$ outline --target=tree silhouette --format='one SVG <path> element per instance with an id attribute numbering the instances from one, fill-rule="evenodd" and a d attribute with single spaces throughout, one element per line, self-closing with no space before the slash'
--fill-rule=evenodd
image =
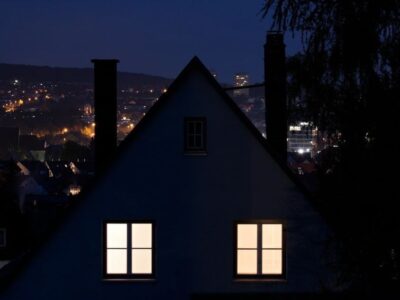
<path id="1" fill-rule="evenodd" d="M 264 0 L 263 16 L 271 15 L 273 19 L 272 29 L 292 32 L 301 35 L 305 53 L 288 60 L 288 68 L 293 67 L 297 72 L 291 72 L 289 97 L 299 96 L 306 101 L 308 113 L 321 129 L 338 129 L 342 135 L 339 159 L 333 173 L 322 176 L 319 198 L 345 244 L 342 254 L 344 275 L 352 289 L 360 291 L 395 291 L 399 278 L 400 225 L 396 207 L 397 201 L 400 197 L 397 180 L 393 173 L 399 170 L 397 135 L 400 131 L 398 119 L 400 112 L 400 0 L 379 1 L 333 0 L 310 1 L 276 0 Z"/>

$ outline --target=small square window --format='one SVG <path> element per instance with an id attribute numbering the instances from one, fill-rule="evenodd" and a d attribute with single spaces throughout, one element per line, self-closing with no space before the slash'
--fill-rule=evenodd
<path id="1" fill-rule="evenodd" d="M 0 248 L 3 247 L 3 248 L 6 247 L 6 229 L 4 228 L 0 228 Z"/>
<path id="2" fill-rule="evenodd" d="M 253 222 L 239 222 L 235 224 L 235 236 L 236 240 L 235 259 L 235 277 L 245 279 L 284 279 L 285 273 L 284 232 L 283 224 L 278 222 Z"/>
<path id="3" fill-rule="evenodd" d="M 184 119 L 184 149 L 185 153 L 192 154 L 201 154 L 206 153 L 206 143 L 207 145 L 206 134 L 207 129 L 206 126 L 206 118 L 202 117 L 189 117 Z"/>
<path id="4" fill-rule="evenodd" d="M 154 277 L 154 251 L 153 246 L 154 232 L 154 224 L 151 222 L 111 222 L 104 222 L 104 277 L 108 279 L 123 279 L 127 278 L 138 279 L 148 279 Z"/>

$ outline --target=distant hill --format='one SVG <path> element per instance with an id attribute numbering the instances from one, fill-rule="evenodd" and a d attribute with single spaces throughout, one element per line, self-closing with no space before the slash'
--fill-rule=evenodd
<path id="1" fill-rule="evenodd" d="M 93 69 L 87 68 L 68 68 L 58 67 L 38 66 L 26 65 L 8 64 L 0 63 L 0 81 L 5 81 L 17 79 L 29 82 L 51 82 L 57 83 L 59 82 L 68 83 L 93 84 Z M 118 72 L 118 82 L 120 86 L 167 86 L 171 83 L 171 79 L 162 77 L 143 74 L 138 73 Z"/>

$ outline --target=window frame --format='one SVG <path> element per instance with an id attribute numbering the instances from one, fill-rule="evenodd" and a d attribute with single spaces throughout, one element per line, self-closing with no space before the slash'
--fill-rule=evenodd
<path id="1" fill-rule="evenodd" d="M 183 133 L 184 131 L 184 153 L 190 155 L 203 155 L 207 154 L 207 121 L 206 117 L 185 117 L 184 120 Z M 194 148 L 188 147 L 188 137 L 189 139 L 188 126 L 189 122 L 202 122 L 203 127 L 202 138 L 203 143 L 202 148 Z"/>
<path id="2" fill-rule="evenodd" d="M 235 220 L 233 224 L 233 274 L 234 280 L 239 281 L 286 281 L 287 262 L 286 257 L 286 224 L 283 220 L 275 219 L 254 219 L 250 220 Z M 237 236 L 238 232 L 237 229 L 239 224 L 252 224 L 257 225 L 257 238 L 258 242 L 257 247 L 257 264 L 259 269 L 260 265 L 262 269 L 262 225 L 269 225 L 278 224 L 282 225 L 282 274 L 264 274 L 260 273 L 254 274 L 238 274 L 237 271 L 238 248 L 238 244 Z M 259 228 L 259 227 L 261 227 L 261 232 Z"/>
<path id="3" fill-rule="evenodd" d="M 0 243 L 0 248 L 6 248 L 7 246 L 7 229 L 5 228 L 0 228 L 0 232 L 2 232 L 3 237 L 3 241 L 4 242 Z"/>
<path id="4" fill-rule="evenodd" d="M 102 247 L 103 279 L 108 280 L 138 280 L 136 281 L 154 280 L 156 276 L 156 261 L 155 230 L 156 224 L 154 220 L 145 219 L 141 219 L 135 220 L 129 219 L 131 220 L 103 220 L 103 229 L 102 236 L 103 234 Z M 152 265 L 152 274 L 136 274 L 132 273 L 131 267 L 132 257 L 132 245 L 131 228 L 132 224 L 152 224 L 152 257 L 151 261 Z M 107 224 L 127 224 L 127 274 L 108 274 L 107 271 L 107 249 L 108 251 L 107 242 Z"/>

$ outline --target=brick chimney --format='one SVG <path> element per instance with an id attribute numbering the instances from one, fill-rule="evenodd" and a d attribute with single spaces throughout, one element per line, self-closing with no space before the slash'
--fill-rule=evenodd
<path id="1" fill-rule="evenodd" d="M 267 142 L 280 159 L 286 162 L 287 154 L 287 116 L 286 81 L 286 61 L 284 40 L 282 32 L 270 31 L 267 34 L 266 43 L 264 47 L 265 87 L 266 125 Z"/>
<path id="2" fill-rule="evenodd" d="M 95 138 L 94 142 L 95 150 L 95 172 L 98 174 L 104 171 L 112 161 L 116 152 L 117 144 L 117 63 L 120 61 L 113 59 L 95 59 L 91 61 L 94 63 L 94 90 L 95 112 Z"/>

